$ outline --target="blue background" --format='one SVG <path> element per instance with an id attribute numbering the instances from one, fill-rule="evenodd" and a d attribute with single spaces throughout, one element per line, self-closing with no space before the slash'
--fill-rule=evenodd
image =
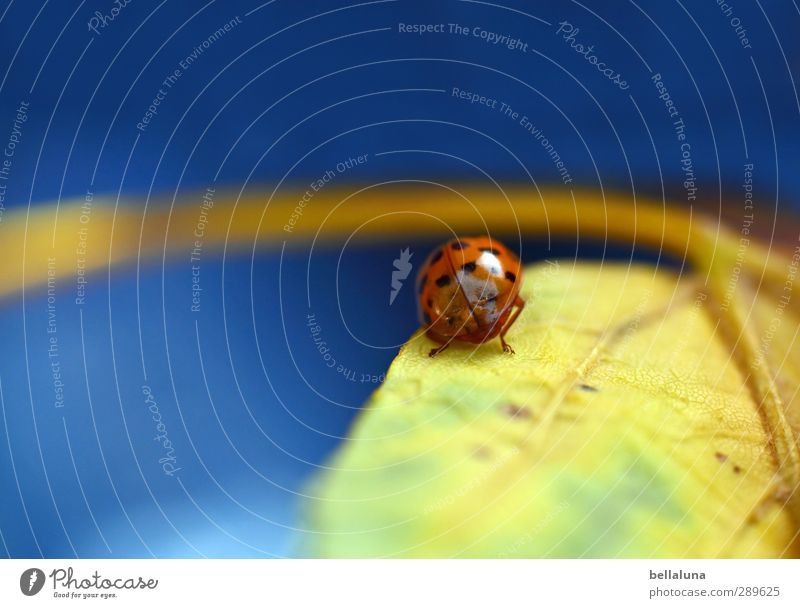
<path id="1" fill-rule="evenodd" d="M 304 185 L 345 158 L 369 153 L 371 160 L 346 174 L 359 185 L 394 179 L 433 180 L 454 187 L 469 181 L 509 184 L 529 181 L 565 188 L 549 155 L 519 124 L 499 112 L 452 97 L 453 86 L 504 101 L 540 127 L 567 166 L 576 186 L 648 194 L 687 206 L 678 141 L 651 77 L 659 72 L 686 125 L 700 203 L 740 207 L 743 165 L 753 163 L 757 205 L 767 214 L 797 211 L 800 199 L 798 78 L 800 11 L 793 1 L 738 0 L 727 17 L 716 2 L 438 2 L 164 2 L 133 0 L 96 33 L 86 26 L 96 11 L 110 13 L 113 2 L 9 2 L 0 7 L 0 146 L 10 134 L 20 101 L 31 103 L 6 189 L 5 215 L 65 198 L 122 193 L 143 201 L 229 185 L 256 193 L 277 183 Z M 292 554 L 307 481 L 333 450 L 376 384 L 350 380 L 326 367 L 309 335 L 305 297 L 307 252 L 297 250 L 285 256 L 231 257 L 204 266 L 204 303 L 201 315 L 187 316 L 186 262 L 146 268 L 139 279 L 129 268 L 92 277 L 85 307 L 73 307 L 66 296 L 57 311 L 67 407 L 55 411 L 46 348 L 47 307 L 43 291 L 0 300 L 0 407 L 0 552 L 14 557 L 253 556 Z M 389 308 L 388 289 L 396 245 L 345 251 L 338 271 L 339 250 L 315 254 L 310 277 L 312 309 L 334 357 L 358 374 L 381 375 L 416 323 L 413 290 L 406 288 Z M 520 38 L 528 52 L 492 45 L 474 35 L 400 33 L 400 23 L 457 23 Z M 184 69 L 144 132 L 136 128 L 166 77 L 218 28 L 238 16 L 241 21 Z M 160 450 L 141 387 L 151 386 L 181 467 L 178 476 L 165 476 L 158 462 Z M 580 29 L 575 38 L 623 76 L 631 88 L 621 91 L 555 32 L 563 20 Z M 563 242 L 550 251 L 531 241 L 526 260 L 577 254 L 573 244 Z M 404 235 L 397 240 L 422 258 L 431 244 Z M 752 49 L 742 47 L 730 22 L 735 16 L 746 30 Z M 375 153 L 406 149 L 419 151 L 374 157 Z M 626 258 L 625 247 L 608 253 Z M 598 256 L 590 246 L 580 255 Z"/>

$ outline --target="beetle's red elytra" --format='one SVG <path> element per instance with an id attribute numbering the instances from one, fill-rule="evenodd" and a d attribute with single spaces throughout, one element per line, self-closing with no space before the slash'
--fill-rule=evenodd
<path id="1" fill-rule="evenodd" d="M 519 295 L 522 281 L 521 265 L 518 257 L 498 241 L 486 236 L 453 239 L 434 250 L 420 270 L 417 279 L 418 302 L 421 320 L 427 327 L 426 336 L 441 345 L 428 353 L 432 357 L 445 350 L 454 340 L 480 344 L 499 336 L 504 353 L 514 353 L 513 349 L 505 340 L 505 335 L 523 310 L 525 302 Z"/>

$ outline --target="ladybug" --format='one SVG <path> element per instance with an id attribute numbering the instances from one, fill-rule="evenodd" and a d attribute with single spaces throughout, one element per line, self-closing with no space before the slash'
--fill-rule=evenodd
<path id="1" fill-rule="evenodd" d="M 420 270 L 417 279 L 417 288 L 420 319 L 427 327 L 426 336 L 441 345 L 431 350 L 429 356 L 433 357 L 444 350 L 455 340 L 478 344 L 486 342 L 498 336 L 504 352 L 515 353 L 504 337 L 523 309 L 525 302 L 519 295 L 522 281 L 521 265 L 518 257 L 503 245 L 487 236 L 453 239 L 436 249 L 428 258 Z"/>

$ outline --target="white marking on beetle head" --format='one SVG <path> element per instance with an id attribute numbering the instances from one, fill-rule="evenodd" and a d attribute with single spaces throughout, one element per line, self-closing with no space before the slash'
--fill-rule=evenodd
<path id="1" fill-rule="evenodd" d="M 481 256 L 476 260 L 476 265 L 484 269 L 490 274 L 496 276 L 502 276 L 502 265 L 497 257 L 493 253 L 486 251 L 488 252 L 482 252 Z"/>

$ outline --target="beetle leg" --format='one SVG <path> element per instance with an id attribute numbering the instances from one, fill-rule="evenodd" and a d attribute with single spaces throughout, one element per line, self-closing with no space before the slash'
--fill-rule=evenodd
<path id="1" fill-rule="evenodd" d="M 514 309 L 501 330 L 499 335 L 503 351 L 507 353 L 514 354 L 514 350 L 504 339 L 506 334 L 524 308 L 526 302 L 517 295 L 513 305 Z"/>
<path id="2" fill-rule="evenodd" d="M 432 349 L 429 353 L 429 357 L 434 357 L 440 353 L 445 350 L 450 346 L 450 342 L 448 342 L 443 345 Z"/>
<path id="3" fill-rule="evenodd" d="M 429 357 L 434 357 L 441 352 L 448 348 L 452 342 L 452 338 L 450 339 L 445 339 L 438 334 L 428 329 L 426 332 L 426 336 L 430 339 L 441 344 L 441 346 L 432 349 L 429 353 Z"/>

